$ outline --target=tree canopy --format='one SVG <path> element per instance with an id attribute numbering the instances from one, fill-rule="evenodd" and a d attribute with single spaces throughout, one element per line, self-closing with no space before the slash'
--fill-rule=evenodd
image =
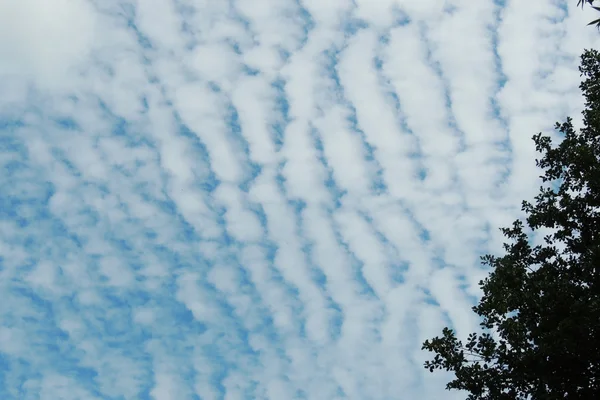
<path id="1" fill-rule="evenodd" d="M 550 137 L 539 134 L 533 136 L 537 152 L 543 156 L 535 162 L 544 174 L 540 177 L 543 183 L 533 203 L 525 201 L 521 204 L 527 218 L 513 222 L 511 227 L 501 229 L 508 242 L 504 244 L 505 254 L 499 257 L 491 255 L 482 256 L 482 262 L 491 268 L 491 274 L 479 283 L 484 295 L 473 310 L 481 319 L 481 331 L 468 336 L 464 345 L 451 328 L 444 328 L 441 336 L 425 341 L 422 348 L 435 353 L 435 357 L 423 365 L 430 370 L 444 369 L 454 373 L 455 377 L 445 388 L 467 391 L 469 400 L 524 399 L 600 399 L 600 52 L 587 49 L 581 57 L 580 72 L 584 78 L 580 86 L 585 99 L 583 115 L 583 128 L 576 132 L 570 118 L 555 127 L 563 139 L 555 146 Z M 551 233 L 544 236 L 543 244 L 533 246 L 525 230 L 525 224 L 534 232 L 542 228 L 549 228 Z"/>

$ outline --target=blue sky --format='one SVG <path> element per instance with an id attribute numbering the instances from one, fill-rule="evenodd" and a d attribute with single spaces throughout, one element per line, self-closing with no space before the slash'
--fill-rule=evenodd
<path id="1" fill-rule="evenodd" d="M 366 0 L 162 0 L 148 1 L 104 0 L 0 1 L 0 347 L 0 399 L 418 399 L 462 399 L 464 394 L 443 391 L 448 377 L 423 370 L 422 342 L 450 325 L 463 337 L 478 326 L 470 308 L 479 297 L 478 281 L 486 275 L 478 256 L 501 251 L 502 238 L 497 229 L 520 217 L 520 200 L 532 198 L 539 185 L 532 136 L 540 131 L 551 133 L 555 122 L 569 115 L 579 124 L 582 105 L 577 67 L 583 48 L 598 47 L 597 30 L 585 26 L 594 13 L 576 8 L 576 1 Z"/>

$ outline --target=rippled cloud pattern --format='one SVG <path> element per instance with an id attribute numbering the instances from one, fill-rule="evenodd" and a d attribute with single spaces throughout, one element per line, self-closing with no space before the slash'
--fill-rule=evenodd
<path id="1" fill-rule="evenodd" d="M 448 378 L 424 371 L 421 341 L 452 325 L 463 336 L 478 326 L 470 308 L 479 297 L 478 281 L 487 274 L 478 257 L 502 249 L 499 229 L 520 216 L 520 201 L 536 194 L 538 183 L 532 134 L 552 131 L 555 122 L 569 115 L 579 121 L 582 104 L 577 67 L 582 49 L 598 45 L 598 32 L 585 26 L 593 13 L 576 8 L 576 1 L 351 0 L 19 0 L 0 2 L 0 399 L 324 399 L 462 399 L 464 394 L 443 391 Z"/>

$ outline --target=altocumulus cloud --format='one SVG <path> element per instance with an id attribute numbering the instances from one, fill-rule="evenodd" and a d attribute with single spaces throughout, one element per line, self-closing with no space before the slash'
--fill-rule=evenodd
<path id="1" fill-rule="evenodd" d="M 576 1 L 370 0 L 153 0 L 23 0 L 0 1 L 0 399 L 11 399 L 460 399 L 460 393 L 444 393 L 445 380 L 422 369 L 421 342 L 449 324 L 462 336 L 478 326 L 469 309 L 479 295 L 477 283 L 486 273 L 477 257 L 502 248 L 498 228 L 520 216 L 519 201 L 535 194 L 538 174 L 531 136 L 539 131 L 551 132 L 554 122 L 567 116 L 580 117 L 578 58 L 584 48 L 598 46 L 597 32 L 585 25 L 592 15 L 576 8 Z"/>

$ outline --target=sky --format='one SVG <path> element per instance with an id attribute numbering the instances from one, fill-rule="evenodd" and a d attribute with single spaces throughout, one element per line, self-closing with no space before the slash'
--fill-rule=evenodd
<path id="1" fill-rule="evenodd" d="M 600 34 L 586 23 L 596 17 L 593 10 L 577 8 L 576 0 L 151 0 L 0 0 L 0 399 L 270 399 L 420 399 L 465 399 L 464 393 L 443 390 L 451 375 L 426 371 L 422 365 L 431 355 L 421 350 L 421 344 L 449 325 L 462 338 L 479 327 L 471 308 L 481 294 L 477 283 L 489 273 L 478 258 L 486 253 L 500 254 L 503 238 L 498 229 L 521 217 L 520 201 L 534 197 L 540 184 L 532 135 L 541 132 L 553 135 L 554 124 L 570 115 L 579 127 L 583 102 L 579 89 L 579 57 L 585 48 L 598 47 Z"/>

